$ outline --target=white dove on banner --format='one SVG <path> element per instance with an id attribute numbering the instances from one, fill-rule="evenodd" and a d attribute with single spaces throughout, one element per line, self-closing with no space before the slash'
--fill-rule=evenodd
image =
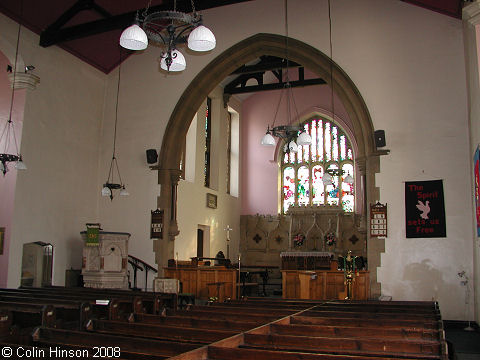
<path id="1" fill-rule="evenodd" d="M 428 216 L 428 215 L 430 211 L 429 201 L 427 200 L 424 205 L 424 203 L 422 201 L 418 200 L 418 204 L 416 205 L 417 209 L 421 211 L 420 217 L 423 219 L 429 219 Z"/>

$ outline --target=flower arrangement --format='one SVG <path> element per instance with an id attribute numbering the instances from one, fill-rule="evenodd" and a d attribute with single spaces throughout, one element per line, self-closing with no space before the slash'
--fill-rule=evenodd
<path id="1" fill-rule="evenodd" d="M 303 245 L 305 239 L 305 235 L 299 233 L 294 237 L 293 242 L 295 247 L 299 247 Z"/>
<path id="2" fill-rule="evenodd" d="M 325 235 L 324 239 L 327 246 L 331 246 L 335 244 L 336 242 L 336 237 L 334 232 L 330 232 Z"/>

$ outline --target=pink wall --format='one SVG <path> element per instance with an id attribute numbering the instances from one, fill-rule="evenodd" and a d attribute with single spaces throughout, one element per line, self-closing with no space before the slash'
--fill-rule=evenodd
<path id="1" fill-rule="evenodd" d="M 258 214 L 278 214 L 278 181 L 279 169 L 277 163 L 273 161 L 275 156 L 275 148 L 260 145 L 261 139 L 265 133 L 268 125 L 273 123 L 275 111 L 280 97 L 280 90 L 257 93 L 251 96 L 242 103 L 241 133 L 241 188 L 242 200 L 241 215 Z M 331 91 L 329 86 L 323 85 L 292 89 L 299 117 L 303 117 L 318 108 L 331 111 Z M 286 105 L 284 92 L 279 112 L 274 125 L 286 125 Z M 350 123 L 348 116 L 342 104 L 335 98 L 335 115 Z M 297 115 L 294 108 L 291 115 L 296 122 Z"/>
<path id="2" fill-rule="evenodd" d="M 3 253 L 0 257 L 0 287 L 7 287 L 7 281 L 10 243 L 15 191 L 17 172 L 14 168 L 14 165 L 9 165 L 9 170 L 4 177 L 0 172 L 0 227 L 5 227 L 5 236 L 3 248 Z M 0 134 L 2 134 L 9 115 L 12 91 L 10 85 L 10 81 L 5 70 L 10 61 L 0 52 Z M 23 118 L 26 90 L 16 90 L 14 100 L 14 105 L 12 118 L 16 135 L 18 146 L 20 146 Z M 0 152 L 5 152 L 5 135 L 0 142 Z M 12 143 L 7 150 L 10 153 L 15 152 L 15 147 Z M 17 261 L 21 262 L 21 259 L 12 259 L 12 261 Z"/>

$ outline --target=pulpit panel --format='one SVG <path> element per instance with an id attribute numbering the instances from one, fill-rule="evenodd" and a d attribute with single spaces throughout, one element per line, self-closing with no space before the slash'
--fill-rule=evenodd
<path id="1" fill-rule="evenodd" d="M 196 274 L 196 270 L 184 270 L 180 272 L 180 279 L 183 293 L 195 293 L 196 291 L 197 285 Z"/>
<path id="2" fill-rule="evenodd" d="M 322 273 L 317 273 L 316 275 L 316 279 L 312 280 L 310 283 L 310 290 L 311 298 L 314 299 L 322 299 L 326 298 L 325 295 L 325 285 L 326 273 L 324 272 Z"/>
<path id="3" fill-rule="evenodd" d="M 343 272 L 335 273 L 330 272 L 327 277 L 326 288 L 326 298 L 329 299 L 338 299 L 339 292 L 340 293 L 344 291 L 344 276 Z"/>
<path id="4" fill-rule="evenodd" d="M 229 295 L 227 294 L 233 294 L 235 290 L 234 288 L 234 284 L 236 284 L 236 272 L 217 270 L 217 280 L 218 282 L 222 282 L 225 284 L 223 285 L 227 298 Z"/>
<path id="5" fill-rule="evenodd" d="M 214 271 L 201 271 L 197 273 L 198 279 L 198 293 L 200 298 L 207 298 L 209 297 L 208 284 L 216 282 L 216 275 Z"/>
<path id="6" fill-rule="evenodd" d="M 300 287 L 298 275 L 296 271 L 282 271 L 282 288 L 283 298 L 300 298 Z"/>

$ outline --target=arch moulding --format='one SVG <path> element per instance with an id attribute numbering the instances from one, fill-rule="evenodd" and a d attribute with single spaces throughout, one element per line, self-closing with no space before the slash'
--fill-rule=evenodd
<path id="1" fill-rule="evenodd" d="M 180 167 L 182 148 L 182 142 L 177 140 L 185 137 L 192 119 L 203 101 L 219 82 L 239 67 L 252 60 L 264 55 L 285 57 L 285 36 L 261 33 L 250 37 L 230 47 L 212 61 L 196 76 L 183 93 L 177 103 L 166 127 L 159 156 L 158 177 L 161 191 L 157 201 L 158 207 L 164 210 L 163 239 L 154 241 L 155 258 L 161 272 L 167 264 L 167 260 L 174 257 L 174 241 L 179 232 L 176 216 L 176 191 L 181 172 Z M 332 70 L 333 85 L 337 96 L 343 103 L 353 125 L 353 131 L 358 147 L 356 168 L 363 177 L 365 197 L 365 209 L 368 210 L 367 204 L 379 199 L 378 190 L 375 186 L 375 173 L 379 171 L 379 154 L 375 146 L 373 125 L 367 107 L 356 86 L 348 76 L 334 61 L 332 65 L 329 57 L 317 49 L 296 39 L 289 38 L 289 59 L 299 63 L 329 82 Z M 377 282 L 376 269 L 380 264 L 380 253 L 384 251 L 384 241 L 368 238 L 367 243 L 368 262 L 370 271 L 370 281 L 371 297 L 380 296 L 380 286 Z M 366 232 L 366 219 L 362 218 L 362 227 Z"/>

